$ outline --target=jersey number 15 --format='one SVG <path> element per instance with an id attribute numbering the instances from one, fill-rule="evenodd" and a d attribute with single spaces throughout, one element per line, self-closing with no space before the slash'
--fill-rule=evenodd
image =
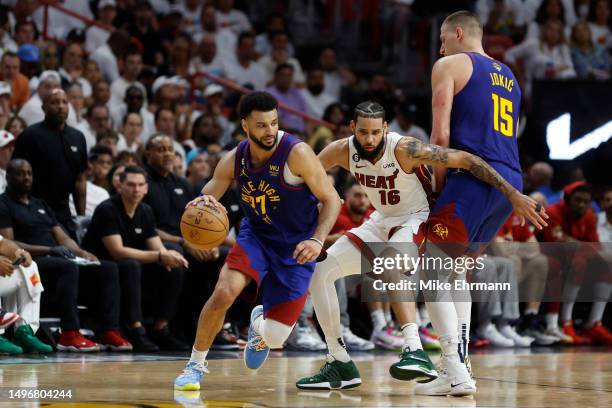
<path id="1" fill-rule="evenodd" d="M 514 136 L 514 127 L 512 114 L 513 112 L 513 102 L 494 93 L 492 93 L 493 105 L 494 110 L 493 115 L 493 126 L 495 131 L 499 132 L 505 136 L 511 137 Z"/>

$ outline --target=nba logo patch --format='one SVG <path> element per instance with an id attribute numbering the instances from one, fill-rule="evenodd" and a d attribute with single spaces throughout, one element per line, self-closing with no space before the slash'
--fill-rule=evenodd
<path id="1" fill-rule="evenodd" d="M 75 146 L 70 146 L 72 151 L 76 153 L 78 150 L 79 149 Z"/>
<path id="2" fill-rule="evenodd" d="M 492 64 L 493 66 L 498 72 L 501 71 L 502 68 L 501 65 L 496 62 L 493 62 Z"/>
<path id="3" fill-rule="evenodd" d="M 135 228 L 134 230 L 136 234 L 141 234 L 142 232 L 142 228 Z"/>

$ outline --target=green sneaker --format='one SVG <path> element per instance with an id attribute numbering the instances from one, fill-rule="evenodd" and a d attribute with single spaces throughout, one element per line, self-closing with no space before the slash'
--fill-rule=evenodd
<path id="1" fill-rule="evenodd" d="M 0 354 L 7 354 L 11 355 L 18 354 L 22 354 L 24 350 L 20 347 L 14 344 L 1 335 L 0 336 Z"/>
<path id="2" fill-rule="evenodd" d="M 391 376 L 396 379 L 406 381 L 417 380 L 415 381 L 423 383 L 435 380 L 438 376 L 437 372 L 427 353 L 423 350 L 419 350 L 411 351 L 407 349 L 400 354 L 400 361 L 393 364 L 389 370 Z"/>
<path id="3" fill-rule="evenodd" d="M 361 385 L 361 381 L 359 372 L 355 364 L 351 361 L 345 363 L 335 360 L 332 356 L 328 355 L 325 363 L 318 374 L 300 379 L 296 384 L 297 388 L 303 389 L 322 390 L 333 390 L 354 388 Z"/>
<path id="4" fill-rule="evenodd" d="M 22 325 L 16 329 L 14 335 L 13 340 L 17 345 L 21 346 L 26 353 L 39 353 L 44 354 L 53 352 L 53 348 L 49 345 L 45 344 L 36 337 L 30 325 Z"/>

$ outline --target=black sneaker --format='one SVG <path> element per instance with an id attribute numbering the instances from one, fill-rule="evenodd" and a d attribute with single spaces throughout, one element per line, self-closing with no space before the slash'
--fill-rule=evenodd
<path id="1" fill-rule="evenodd" d="M 148 338 L 144 328 L 142 327 L 135 328 L 126 330 L 126 335 L 129 341 L 133 347 L 133 351 L 140 352 L 155 352 L 159 351 L 159 347 L 155 344 Z"/>
<path id="2" fill-rule="evenodd" d="M 240 349 L 238 342 L 238 338 L 232 331 L 231 323 L 227 322 L 229 323 L 225 323 L 221 331 L 217 335 L 214 340 L 211 348 L 214 350 L 236 350 Z"/>
<path id="3" fill-rule="evenodd" d="M 151 330 L 150 333 L 151 340 L 162 350 L 171 351 L 190 351 L 191 347 L 187 344 L 178 339 L 171 333 L 167 327 L 162 328 L 164 329 L 158 330 Z"/>

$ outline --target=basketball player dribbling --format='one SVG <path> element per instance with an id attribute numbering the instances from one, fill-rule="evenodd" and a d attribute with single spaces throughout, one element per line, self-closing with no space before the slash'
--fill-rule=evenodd
<path id="1" fill-rule="evenodd" d="M 426 256 L 439 256 L 440 252 L 452 256 L 477 256 L 483 249 L 483 244 L 489 243 L 511 213 L 522 188 L 522 177 L 518 151 L 517 136 L 521 94 L 516 78 L 507 66 L 491 58 L 484 52 L 482 44 L 482 26 L 477 16 L 469 11 L 459 11 L 448 16 L 442 23 L 440 37 L 442 58 L 435 63 L 432 72 L 432 103 L 433 119 L 431 143 L 471 152 L 485 161 L 503 177 L 503 187 L 495 189 L 481 181 L 479 172 L 470 174 L 459 170 L 449 170 L 446 175 L 446 182 L 434 207 L 417 240 L 426 245 Z M 438 379 L 417 385 L 414 393 L 422 395 L 470 395 L 477 392 L 467 356 L 471 307 L 468 291 L 459 301 L 426 301 L 430 317 L 442 347 L 442 355 Z M 519 215 L 527 218 L 539 229 L 547 225 L 544 219 L 548 217 L 534 200 L 526 201 Z M 436 169 L 436 179 L 439 187 L 444 178 L 444 171 Z M 451 251 L 444 243 L 460 243 Z M 456 273 L 451 273 L 450 279 L 458 278 Z"/>
<path id="2" fill-rule="evenodd" d="M 240 123 L 248 138 L 223 158 L 217 166 L 212 179 L 203 187 L 202 196 L 188 204 L 198 206 L 214 205 L 224 210 L 218 200 L 235 181 L 241 194 L 241 205 L 245 214 L 235 244 L 229 252 L 213 293 L 204 306 L 199 319 L 196 338 L 191 357 L 184 370 L 176 379 L 174 386 L 176 390 L 199 390 L 204 374 L 208 373 L 206 356 L 216 334 L 221 330 L 226 312 L 240 293 L 254 282 L 264 304 L 253 308 L 244 358 L 247 368 L 257 369 L 264 363 L 271 348 L 279 348 L 283 346 L 303 308 L 316 260 L 322 252 L 323 243 L 338 217 L 341 201 L 318 159 L 310 147 L 299 139 L 278 129 L 277 101 L 267 92 L 254 92 L 243 97 L 239 105 Z"/>
<path id="3" fill-rule="evenodd" d="M 380 104 L 368 101 L 358 105 L 355 109 L 351 126 L 354 136 L 331 143 L 318 156 L 326 170 L 338 166 L 351 172 L 362 186 L 376 210 L 362 226 L 352 229 L 329 248 L 325 260 L 317 264 L 310 286 L 311 297 L 318 320 L 324 332 L 329 352 L 326 362 L 318 374 L 299 380 L 295 386 L 304 389 L 344 389 L 359 386 L 361 381 L 356 365 L 352 362 L 343 344 L 338 302 L 334 284 L 335 280 L 350 275 L 359 274 L 361 269 L 361 252 L 367 252 L 366 242 L 411 242 L 429 216 L 429 206 L 427 192 L 430 188 L 430 179 L 426 165 L 462 169 L 469 171 L 480 185 L 499 190 L 512 202 L 507 204 L 520 214 L 535 222 L 538 216 L 535 209 L 535 201 L 521 194 L 500 176 L 493 167 L 480 158 L 468 152 L 423 143 L 414 138 L 388 132 L 384 109 Z M 399 361 L 391 366 L 390 372 L 393 377 L 401 380 L 434 381 L 438 375 L 428 355 L 423 351 L 419 338 L 414 303 L 397 301 L 393 306 L 402 327 L 405 342 Z M 411 245 L 414 252 L 411 256 L 418 257 L 416 245 Z"/>

